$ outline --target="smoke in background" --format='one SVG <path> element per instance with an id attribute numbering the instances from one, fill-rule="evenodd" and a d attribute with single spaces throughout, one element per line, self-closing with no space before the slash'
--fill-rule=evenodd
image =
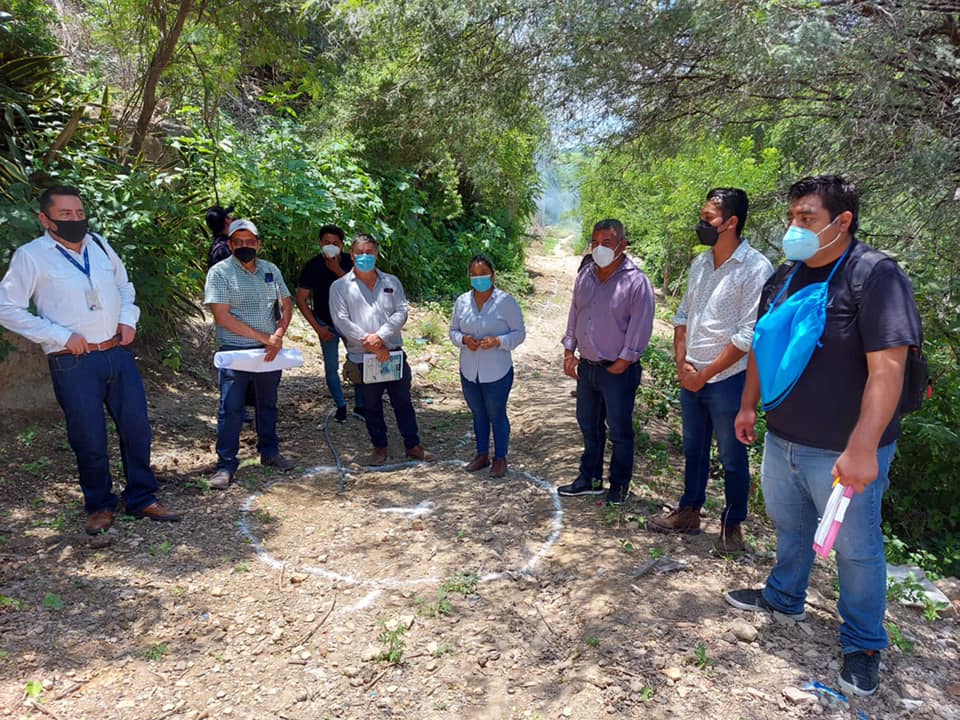
<path id="1" fill-rule="evenodd" d="M 542 156 L 537 163 L 543 192 L 537 201 L 537 222 L 542 226 L 568 226 L 575 229 L 579 228 L 581 221 L 578 213 L 579 201 L 577 166 L 573 158 L 565 153 L 559 157 L 553 156 Z"/>

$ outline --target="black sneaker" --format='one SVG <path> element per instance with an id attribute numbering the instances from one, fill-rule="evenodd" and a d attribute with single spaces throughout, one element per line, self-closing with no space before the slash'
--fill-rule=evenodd
<path id="1" fill-rule="evenodd" d="M 619 506 L 624 504 L 629 497 L 629 485 L 615 487 L 611 486 L 607 494 L 606 500 L 606 504 L 612 506 Z"/>
<path id="2" fill-rule="evenodd" d="M 840 687 L 844 693 L 865 697 L 873 695 L 878 687 L 878 676 L 881 654 L 878 650 L 869 654 L 863 651 L 858 651 L 844 655 L 842 668 L 839 678 Z"/>
<path id="3" fill-rule="evenodd" d="M 337 408 L 336 413 L 334 418 L 336 422 L 342 424 L 346 422 L 347 416 L 347 409 L 346 405 Z"/>
<path id="4" fill-rule="evenodd" d="M 557 487 L 558 495 L 571 497 L 575 496 L 598 495 L 603 494 L 602 484 L 598 482 L 582 478 L 578 478 L 576 481 L 570 484 Z"/>
<path id="5" fill-rule="evenodd" d="M 789 613 L 779 610 L 766 601 L 760 589 L 743 589 L 725 592 L 725 600 L 732 606 L 738 609 L 750 611 L 765 611 L 776 614 L 797 622 L 805 621 L 805 612 L 795 613 Z"/>
<path id="6" fill-rule="evenodd" d="M 362 420 L 366 420 L 366 413 L 365 408 L 361 407 L 356 407 L 356 405 L 353 409 L 352 414 L 356 417 Z"/>

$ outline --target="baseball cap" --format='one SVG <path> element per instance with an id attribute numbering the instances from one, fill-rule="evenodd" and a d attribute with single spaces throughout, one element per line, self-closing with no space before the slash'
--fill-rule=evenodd
<path id="1" fill-rule="evenodd" d="M 238 220 L 234 220 L 230 225 L 228 231 L 228 238 L 236 232 L 240 230 L 246 230 L 250 232 L 254 235 L 259 238 L 259 233 L 256 226 L 252 221 L 242 219 Z"/>

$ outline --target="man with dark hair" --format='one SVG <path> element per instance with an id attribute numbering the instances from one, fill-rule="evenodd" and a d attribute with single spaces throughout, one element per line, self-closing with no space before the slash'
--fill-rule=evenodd
<path id="1" fill-rule="evenodd" d="M 46 233 L 17 250 L 0 285 L 0 325 L 41 345 L 47 356 L 55 394 L 65 416 L 68 439 L 75 453 L 87 517 L 85 529 L 90 536 L 107 531 L 113 523 L 119 502 L 112 490 L 104 404 L 116 426 L 126 484 L 122 494 L 127 515 L 161 521 L 179 521 L 180 515 L 162 506 L 156 499 L 157 481 L 150 467 L 151 435 L 144 386 L 129 345 L 133 342 L 140 311 L 134 303 L 135 291 L 121 260 L 103 238 L 89 232 L 83 203 L 76 187 L 54 187 L 42 192 L 38 218 Z M 38 313 L 29 312 L 31 301 Z"/>
<path id="2" fill-rule="evenodd" d="M 257 257 L 262 244 L 257 227 L 250 220 L 234 220 L 227 230 L 232 257 L 213 266 L 208 272 L 205 285 L 204 300 L 214 315 L 219 351 L 226 351 L 264 348 L 264 361 L 271 362 L 283 348 L 283 338 L 292 318 L 292 305 L 289 292 L 278 267 Z M 220 401 L 218 411 L 217 442 L 217 470 L 208 482 L 211 488 L 227 490 L 239 467 L 238 457 L 244 400 L 249 386 L 253 384 L 256 410 L 257 447 L 261 464 L 288 472 L 295 464 L 280 453 L 276 429 L 278 388 L 283 371 L 251 372 L 223 367 L 219 371 Z"/>
<path id="3" fill-rule="evenodd" d="M 326 384 L 336 404 L 335 421 L 343 424 L 347 417 L 347 406 L 339 375 L 339 353 L 340 337 L 333 323 L 330 308 L 330 288 L 335 281 L 354 268 L 349 254 L 342 253 L 345 235 L 343 230 L 335 225 L 324 225 L 319 230 L 318 241 L 322 253 L 309 260 L 301 272 L 295 299 L 296 304 L 305 318 L 318 335 L 323 353 Z M 362 394 L 355 389 L 354 413 L 359 417 L 364 417 Z"/>
<path id="4" fill-rule="evenodd" d="M 726 503 L 721 516 L 720 533 L 713 549 L 722 555 L 744 551 L 741 523 L 746 519 L 750 481 L 747 448 L 735 438 L 734 422 L 740 403 L 761 289 L 773 270 L 770 262 L 741 237 L 749 202 L 745 191 L 735 188 L 718 188 L 708 191 L 695 232 L 700 243 L 708 248 L 692 261 L 686 290 L 674 319 L 674 348 L 681 399 L 685 463 L 684 492 L 675 511 L 653 518 L 647 527 L 656 532 L 699 533 L 701 508 L 705 502 L 710 469 L 710 448 L 715 435 L 724 474 Z"/>
<path id="5" fill-rule="evenodd" d="M 920 324 L 910 283 L 896 262 L 855 239 L 860 201 L 855 186 L 836 174 L 805 178 L 789 188 L 789 227 L 782 241 L 787 261 L 764 286 L 741 406 L 735 422 L 736 434 L 743 444 L 755 441 L 756 407 L 762 396 L 767 422 L 761 482 L 767 511 L 775 526 L 777 538 L 776 562 L 763 589 L 730 590 L 725 599 L 739 609 L 776 612 L 798 621 L 805 618 L 804 605 L 814 553 L 812 547 L 819 517 L 823 516 L 835 484 L 854 489 L 835 543 L 839 587 L 840 641 L 844 660 L 838 681 L 844 692 L 864 696 L 876 692 L 881 650 L 889 644 L 883 624 L 886 594 L 886 567 L 881 520 L 881 504 L 899 431 L 898 411 L 908 348 L 920 345 Z M 782 364 L 782 357 L 797 356 L 802 342 L 813 352 L 805 364 Z"/>
<path id="6" fill-rule="evenodd" d="M 564 373 L 577 380 L 577 418 L 584 440 L 584 448 L 576 481 L 556 489 L 561 496 L 598 495 L 604 491 L 594 483 L 594 475 L 603 462 L 603 407 L 606 411 L 612 445 L 607 503 L 621 505 L 628 497 L 634 462 L 634 433 L 632 419 L 636 391 L 640 383 L 642 371 L 639 360 L 651 337 L 655 301 L 652 287 L 646 276 L 626 255 L 627 242 L 624 228 L 620 220 L 608 219 L 597 223 L 593 228 L 591 246 L 594 263 L 585 266 L 577 276 L 564 339 Z"/>
<path id="7" fill-rule="evenodd" d="M 231 256 L 231 252 L 228 246 L 227 230 L 233 219 L 233 207 L 213 206 L 206 211 L 206 223 L 213 236 L 213 240 L 208 255 L 208 269 L 217 263 Z"/>
<path id="8" fill-rule="evenodd" d="M 330 308 L 333 322 L 339 334 L 345 339 L 349 361 L 363 370 L 365 356 L 375 356 L 382 364 L 388 360 L 391 352 L 402 348 L 401 330 L 408 318 L 408 305 L 402 285 L 396 276 L 381 271 L 375 267 L 379 254 L 378 243 L 370 235 L 358 234 L 352 240 L 350 249 L 354 268 L 334 282 L 330 290 Z M 383 392 L 387 390 L 408 459 L 431 461 L 434 457 L 421 445 L 418 426 L 411 396 L 412 374 L 404 352 L 399 379 L 382 382 L 359 382 L 355 389 L 363 399 L 366 425 L 373 447 L 370 464 L 374 466 L 384 465 L 388 455 L 387 431 L 383 409 Z"/>

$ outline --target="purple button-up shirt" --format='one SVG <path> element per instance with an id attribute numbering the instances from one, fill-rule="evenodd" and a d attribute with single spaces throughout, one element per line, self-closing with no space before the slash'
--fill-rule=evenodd
<path id="1" fill-rule="evenodd" d="M 578 349 L 582 358 L 593 361 L 614 361 L 621 358 L 632 363 L 638 360 L 646 348 L 652 333 L 655 302 L 652 286 L 647 277 L 627 256 L 607 281 L 600 283 L 595 264 L 588 265 L 577 276 L 565 334 L 562 341 L 564 348 L 571 351 Z"/>

